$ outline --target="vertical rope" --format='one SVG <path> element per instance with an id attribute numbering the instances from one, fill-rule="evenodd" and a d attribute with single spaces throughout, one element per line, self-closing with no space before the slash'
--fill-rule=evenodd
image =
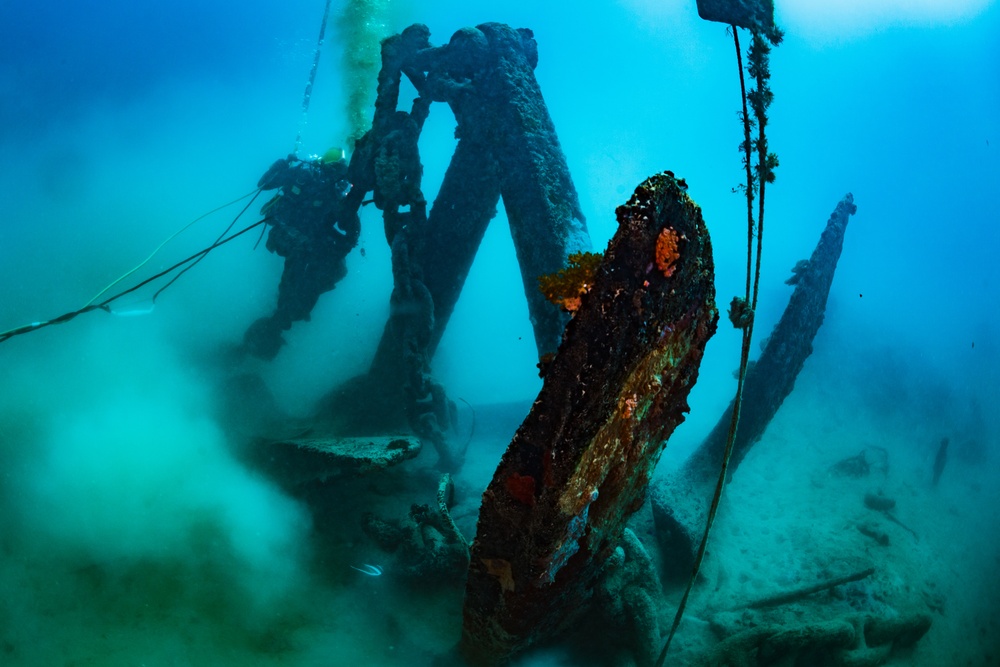
<path id="1" fill-rule="evenodd" d="M 320 28 L 312 65 L 307 83 L 304 92 L 302 107 L 302 113 L 299 124 L 297 136 L 295 142 L 293 153 L 297 155 L 301 147 L 303 131 L 307 123 L 309 109 L 312 91 L 315 80 L 321 53 L 321 49 L 323 45 L 325 37 L 325 32 L 331 5 L 331 0 L 326 0 L 324 13 Z"/>
<path id="2" fill-rule="evenodd" d="M 654 667 L 663 667 L 667 653 L 681 621 L 707 549 L 707 544 L 718 510 L 728 474 L 728 467 L 734 447 L 740 417 L 743 392 L 747 370 L 755 317 L 751 316 L 743 328 L 741 351 L 737 388 L 733 403 L 733 409 L 722 463 L 706 521 L 705 529 L 697 550 L 691 576 L 674 617 L 670 631 Z M 761 263 L 763 202 L 763 178 L 759 178 L 760 195 L 757 228 L 757 251 L 755 272 L 753 257 L 754 243 L 753 191 L 754 183 L 751 162 L 750 120 L 748 115 L 746 87 L 737 27 L 732 26 L 740 77 L 744 132 L 744 159 L 747 176 L 745 192 L 748 211 L 748 233 L 746 291 L 746 307 L 750 306 L 752 293 L 752 305 L 756 308 Z M 758 123 L 759 136 L 763 136 L 763 127 Z"/>
<path id="3" fill-rule="evenodd" d="M 758 154 L 757 173 L 758 197 L 757 240 L 757 254 L 753 294 L 750 306 L 751 312 L 756 312 L 761 264 L 762 239 L 764 224 L 766 183 L 774 179 L 772 168 L 778 165 L 775 156 L 768 154 L 768 145 L 765 132 L 767 122 L 766 109 L 770 102 L 770 92 L 766 82 L 770 76 L 767 59 L 770 48 L 759 33 L 755 32 L 752 37 L 751 55 L 756 51 L 757 56 L 751 60 L 751 73 L 757 81 L 757 101 L 754 105 L 758 128 L 757 150 Z M 780 31 L 776 31 L 770 36 L 780 41 Z"/>
<path id="4" fill-rule="evenodd" d="M 743 147 L 746 176 L 745 193 L 747 201 L 747 261 L 745 299 L 747 303 L 751 303 L 751 285 L 753 254 L 753 233 L 754 229 L 753 208 L 753 188 L 754 180 L 751 162 L 752 157 L 751 122 L 749 115 L 741 50 L 737 28 L 734 24 L 731 28 L 733 33 L 739 74 L 742 105 L 742 118 L 744 130 L 744 138 Z"/>

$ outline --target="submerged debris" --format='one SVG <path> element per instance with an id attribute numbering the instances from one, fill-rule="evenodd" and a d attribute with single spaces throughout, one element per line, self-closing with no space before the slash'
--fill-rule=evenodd
<path id="1" fill-rule="evenodd" d="M 808 278 L 797 285 L 780 320 L 767 340 L 767 344 L 757 361 L 748 367 L 743 393 L 740 420 L 727 473 L 730 480 L 746 455 L 762 435 L 784 400 L 791 392 L 798 374 L 812 351 L 812 343 L 823 321 L 827 299 L 841 252 L 848 222 L 857 209 L 849 192 L 835 207 L 808 262 Z M 687 580 L 692 570 L 696 548 L 704 528 L 708 507 L 716 486 L 730 428 L 733 408 L 731 404 L 699 447 L 680 470 L 665 477 L 655 487 L 651 495 L 660 545 L 667 559 L 667 577 Z M 753 314 L 743 298 L 735 298 L 732 303 L 730 318 L 736 327 L 745 327 Z"/>
<path id="2" fill-rule="evenodd" d="M 664 172 L 642 182 L 628 203 L 617 210 L 619 225 L 590 291 L 566 329 L 562 344 L 546 371 L 541 392 L 507 450 L 483 497 L 466 590 L 462 652 L 473 665 L 494 665 L 570 623 L 584 609 L 609 558 L 614 555 L 629 516 L 642 504 L 649 478 L 672 431 L 685 418 L 688 393 L 695 382 L 705 343 L 715 332 L 717 322 L 711 245 L 700 211 L 671 172 Z M 682 240 L 669 276 L 657 267 L 658 240 L 668 227 Z"/>

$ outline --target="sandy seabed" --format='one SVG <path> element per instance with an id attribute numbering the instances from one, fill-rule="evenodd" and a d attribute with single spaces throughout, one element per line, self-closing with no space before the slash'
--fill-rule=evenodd
<path id="1" fill-rule="evenodd" d="M 434 503 L 437 474 L 430 450 L 392 476 L 353 481 L 333 508 L 277 510 L 267 504 L 286 504 L 260 475 L 240 469 L 207 444 L 205 449 L 191 452 L 202 465 L 212 464 L 244 502 L 260 502 L 261 508 L 233 521 L 225 491 L 191 491 L 192 469 L 180 466 L 177 481 L 148 478 L 195 500 L 157 508 L 166 492 L 125 485 L 125 491 L 142 498 L 144 523 L 117 529 L 113 512 L 108 535 L 140 541 L 131 547 L 101 543 L 101 518 L 52 506 L 63 521 L 76 518 L 88 525 L 51 529 L 24 523 L 46 508 L 25 506 L 37 489 L 19 499 L 13 491 L 28 459 L 7 455 L 5 504 L 18 510 L 5 518 L 0 569 L 0 664 L 21 666 L 334 665 L 406 666 L 448 664 L 461 628 L 462 585 L 416 585 L 393 572 L 395 556 L 378 551 L 360 530 L 360 517 L 368 510 L 389 517 L 404 517 L 412 503 Z M 726 492 L 707 558 L 668 664 L 694 664 L 720 641 L 718 619 L 740 614 L 751 601 L 874 567 L 874 574 L 862 580 L 745 618 L 761 623 L 794 624 L 818 621 L 861 610 L 889 617 L 913 612 L 931 615 L 931 630 L 912 648 L 896 651 L 885 664 L 921 667 L 997 665 L 1000 660 L 1000 602 L 997 573 L 1000 569 L 1000 485 L 991 452 L 958 433 L 938 486 L 931 485 L 934 459 L 942 433 L 940 420 L 917 420 L 913 405 L 882 411 L 872 409 L 864 393 L 845 391 L 842 382 L 820 382 L 827 365 L 810 363 L 762 439 L 741 464 Z M 473 535 L 480 494 L 529 403 L 502 406 L 480 406 L 468 461 L 456 480 L 457 503 L 451 512 L 465 535 Z M 517 659 L 522 667 L 634 664 L 581 658 L 570 636 Z M 19 422 L 7 413 L 5 441 L 31 441 L 43 427 L 24 416 Z M 836 464 L 864 452 L 873 465 L 866 476 L 838 474 Z M 636 533 L 655 551 L 646 507 L 635 518 Z M 103 471 L 82 459 L 64 480 L 98 477 Z M 668 628 L 680 590 L 665 592 L 660 630 Z M 888 513 L 866 507 L 865 494 L 879 494 L 896 502 Z M 109 439 L 115 430 L 88 412 L 84 424 Z M 47 499 L 97 492 L 85 486 L 50 490 Z M 72 464 L 73 447 L 64 434 L 59 450 L 63 469 Z M 383 576 L 369 577 L 351 568 L 368 562 L 385 567 Z M 209 426 L 190 426 L 178 432 L 186 438 L 199 433 L 212 442 Z M 149 456 L 154 465 L 167 469 L 177 464 L 167 455 Z M 464 409 L 461 428 L 471 429 L 471 411 Z M 191 417 L 182 411 L 166 415 L 173 422 Z M 663 466 L 677 465 L 669 446 Z M 273 549 L 257 554 L 254 539 Z M 168 519 L 180 521 L 170 532 L 163 525 Z M 144 444 L 153 448 L 154 433 L 146 433 Z M 142 466 L 122 471 L 133 479 Z"/>

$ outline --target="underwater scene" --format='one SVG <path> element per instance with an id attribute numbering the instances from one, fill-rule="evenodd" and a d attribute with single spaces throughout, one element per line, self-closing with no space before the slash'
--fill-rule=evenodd
<path id="1" fill-rule="evenodd" d="M 0 665 L 18 667 L 340 666 L 690 667 L 1000 666 L 1000 1 L 984 0 L 594 0 L 581 3 L 335 0 L 42 3 L 4 2 L 0 24 L 0 203 Z"/>

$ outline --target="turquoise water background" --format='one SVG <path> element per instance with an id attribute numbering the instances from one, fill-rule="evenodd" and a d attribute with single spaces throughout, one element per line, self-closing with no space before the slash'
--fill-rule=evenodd
<path id="1" fill-rule="evenodd" d="M 386 646 L 417 646 L 428 655 L 457 638 L 455 592 L 429 597 L 421 621 L 384 623 L 374 610 L 394 609 L 403 619 L 421 615 L 421 605 L 385 577 L 377 589 L 360 587 L 342 561 L 316 559 L 310 512 L 231 456 L 213 413 L 215 398 L 204 363 L 272 307 L 282 263 L 248 235 L 214 252 L 163 295 L 147 317 L 117 318 L 99 312 L 0 344 L 0 665 L 410 664 Z M 996 484 L 1000 456 L 1000 262 L 1000 3 L 983 1 L 945 8 L 819 9 L 777 1 L 777 20 L 787 35 L 772 56 L 771 148 L 781 157 L 775 185 L 769 187 L 759 331 L 763 338 L 786 306 L 791 266 L 809 255 L 831 210 L 848 191 L 857 203 L 820 334 L 799 387 L 817 400 L 797 403 L 796 423 L 810 423 L 820 441 L 829 415 L 857 423 L 857 442 L 906 441 L 902 460 L 929 470 L 941 436 L 952 438 L 951 484 Z M 76 309 L 147 256 L 160 242 L 201 214 L 251 191 L 270 162 L 289 153 L 301 128 L 304 155 L 346 144 L 344 42 L 334 23 L 327 33 L 307 123 L 301 125 L 301 103 L 323 7 L 320 2 L 108 2 L 49 7 L 16 0 L 0 8 L 0 206 L 0 331 Z M 427 24 L 437 45 L 461 27 L 494 20 L 532 29 L 540 49 L 537 74 L 598 249 L 615 231 L 614 210 L 645 177 L 668 168 L 686 179 L 713 235 L 720 305 L 743 291 L 745 202 L 731 190 L 740 183 L 739 87 L 733 44 L 724 26 L 699 20 L 693 2 L 595 1 L 566 7 L 535 2 L 393 2 L 373 18 L 393 33 L 416 21 Z M 451 395 L 475 406 L 531 401 L 538 390 L 535 347 L 502 207 L 484 242 L 433 367 Z M 295 325 L 279 358 L 259 370 L 283 408 L 301 417 L 326 390 L 366 369 L 388 313 L 389 255 L 377 210 L 364 208 L 361 252 L 348 257 L 349 277 L 320 301 L 310 323 Z M 697 445 L 732 397 L 740 336 L 722 325 L 707 350 L 689 418 L 671 442 L 662 465 L 673 468 Z M 454 148 L 454 117 L 436 104 L 421 139 L 426 194 L 431 200 Z M 159 270 L 211 243 L 239 210 L 233 206 L 198 223 L 159 253 L 147 269 Z M 516 419 L 473 449 L 466 485 L 472 506 Z M 997 526 L 996 509 L 983 505 L 975 521 Z M 996 541 L 977 549 L 996 554 Z"/>

